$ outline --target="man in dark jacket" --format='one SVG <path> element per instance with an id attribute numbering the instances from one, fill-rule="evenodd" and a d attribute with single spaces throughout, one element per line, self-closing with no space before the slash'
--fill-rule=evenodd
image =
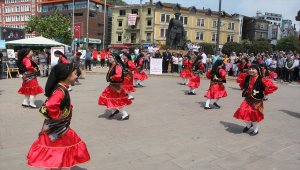
<path id="1" fill-rule="evenodd" d="M 163 68 L 163 73 L 168 73 L 168 67 L 170 62 L 172 58 L 172 56 L 170 52 L 169 53 L 169 49 L 168 49 L 164 52 L 163 53 L 163 62 L 162 63 L 163 67 L 162 70 Z"/>

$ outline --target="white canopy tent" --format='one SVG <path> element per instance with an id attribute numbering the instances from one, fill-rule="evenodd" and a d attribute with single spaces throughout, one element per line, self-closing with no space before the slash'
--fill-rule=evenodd
<path id="1" fill-rule="evenodd" d="M 42 47 L 46 46 L 50 47 L 51 46 L 61 46 L 68 47 L 68 45 L 63 44 L 59 42 L 52 40 L 41 36 L 37 37 L 17 40 L 6 42 L 6 45 L 19 46 L 44 46 Z"/>

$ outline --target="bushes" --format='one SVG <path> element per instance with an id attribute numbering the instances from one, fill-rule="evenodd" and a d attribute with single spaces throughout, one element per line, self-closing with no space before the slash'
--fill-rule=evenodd
<path id="1" fill-rule="evenodd" d="M 222 53 L 227 54 L 225 55 L 231 56 L 229 55 L 233 52 L 236 52 L 238 55 L 238 53 L 242 53 L 244 52 L 244 48 L 242 44 L 241 43 L 233 42 L 227 42 L 229 43 L 225 43 L 222 49 Z"/>
<path id="2" fill-rule="evenodd" d="M 200 43 L 199 45 L 202 50 L 205 50 L 203 51 L 207 54 L 214 54 L 214 50 L 213 49 L 212 44 L 208 43 Z"/>
<path id="3" fill-rule="evenodd" d="M 275 49 L 284 51 L 295 51 L 300 52 L 300 42 L 295 38 L 297 37 L 288 37 L 286 38 L 282 38 L 282 39 L 278 41 L 277 46 L 276 44 Z"/>

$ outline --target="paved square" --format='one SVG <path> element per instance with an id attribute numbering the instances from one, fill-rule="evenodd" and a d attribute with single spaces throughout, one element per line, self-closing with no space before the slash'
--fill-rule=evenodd
<path id="1" fill-rule="evenodd" d="M 184 91 L 189 88 L 177 84 L 181 81 L 178 77 L 164 76 L 152 76 L 145 83 L 146 87 L 137 89 L 134 95 L 135 99 L 132 105 L 126 108 L 127 112 L 131 115 L 130 120 L 126 121 L 110 120 L 106 119 L 108 113 L 105 107 L 97 105 L 98 97 L 106 86 L 105 75 L 88 75 L 85 80 L 80 80 L 82 84 L 72 87 L 71 98 L 74 108 L 71 126 L 86 143 L 91 156 L 91 162 L 72 169 L 77 170 L 87 169 L 92 170 L 216 170 L 300 170 L 300 111 L 299 107 L 300 95 L 300 88 L 296 86 L 290 86 L 278 84 L 279 89 L 276 93 L 269 96 L 269 101 L 265 102 L 265 120 L 259 124 L 260 132 L 257 136 L 252 137 L 247 134 L 241 133 L 244 123 L 233 118 L 233 114 L 242 101 L 241 93 L 235 81 L 230 81 L 225 85 L 229 96 L 220 101 L 221 109 L 203 110 L 205 100 L 204 96 L 209 84 L 208 79 L 202 78 L 200 88 L 196 90 L 197 95 L 193 96 L 184 95 Z M 16 94 L 21 84 L 21 79 L 12 79 L 10 80 L 0 80 L 0 170 L 23 170 L 30 169 L 26 164 L 26 155 L 32 143 L 37 137 L 44 118 L 35 109 L 25 109 L 21 107 L 23 96 Z M 44 95 L 39 95 L 36 103 L 40 106 L 45 99 Z M 46 78 L 37 78 L 43 88 L 46 82 Z"/>

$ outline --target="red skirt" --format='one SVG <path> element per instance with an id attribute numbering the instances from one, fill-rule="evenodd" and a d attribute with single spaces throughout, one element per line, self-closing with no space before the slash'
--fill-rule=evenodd
<path id="1" fill-rule="evenodd" d="M 243 89 L 244 85 L 244 83 L 245 79 L 248 74 L 243 72 L 240 72 L 237 77 L 237 78 L 236 82 L 239 83 L 240 88 Z"/>
<path id="2" fill-rule="evenodd" d="M 226 93 L 225 86 L 222 84 L 224 83 L 213 83 L 210 87 L 207 93 L 206 93 L 204 97 L 206 97 L 210 99 L 215 99 L 222 98 L 227 96 L 227 91 Z"/>
<path id="3" fill-rule="evenodd" d="M 136 91 L 134 87 L 133 86 L 133 75 L 126 75 L 124 78 L 124 80 L 122 84 L 123 89 L 125 92 L 126 93 L 130 92 L 134 92 Z"/>
<path id="4" fill-rule="evenodd" d="M 28 153 L 27 158 L 28 161 L 27 164 L 32 167 L 39 168 L 69 168 L 74 166 L 77 164 L 84 163 L 90 160 L 90 156 L 87 149 L 86 145 L 75 132 L 70 127 L 65 134 L 60 138 L 53 142 L 49 138 L 48 134 L 43 134 L 39 135 L 38 139 L 33 143 Z"/>
<path id="5" fill-rule="evenodd" d="M 180 74 L 180 77 L 183 78 L 189 78 L 193 75 L 192 74 L 189 68 L 184 68 Z"/>
<path id="6" fill-rule="evenodd" d="M 241 104 L 240 106 L 234 114 L 234 117 L 238 119 L 245 120 L 243 121 L 259 122 L 263 120 L 264 118 L 264 117 L 263 113 L 259 111 L 260 110 L 254 108 L 254 107 L 250 105 L 244 100 Z"/>
<path id="7" fill-rule="evenodd" d="M 100 96 L 98 100 L 98 104 L 100 105 L 104 105 L 108 108 L 121 108 L 132 103 L 131 100 L 128 99 L 127 95 L 126 95 L 124 90 L 120 91 L 122 92 L 120 93 L 115 92 L 108 86 L 102 93 Z"/>
<path id="8" fill-rule="evenodd" d="M 191 77 L 188 84 L 188 87 L 193 88 L 198 88 L 200 85 L 200 76 L 198 75 L 196 76 L 192 74 L 191 73 Z"/>
<path id="9" fill-rule="evenodd" d="M 31 95 L 35 96 L 36 95 L 44 92 L 44 91 L 40 85 L 38 83 L 37 78 L 35 78 L 31 80 L 26 82 L 23 81 L 21 88 L 17 91 L 19 92 L 17 93 L 30 96 Z"/>
<path id="10" fill-rule="evenodd" d="M 148 79 L 148 75 L 143 71 L 141 72 L 135 71 L 133 77 L 133 78 L 139 80 L 143 80 L 141 81 Z"/>

